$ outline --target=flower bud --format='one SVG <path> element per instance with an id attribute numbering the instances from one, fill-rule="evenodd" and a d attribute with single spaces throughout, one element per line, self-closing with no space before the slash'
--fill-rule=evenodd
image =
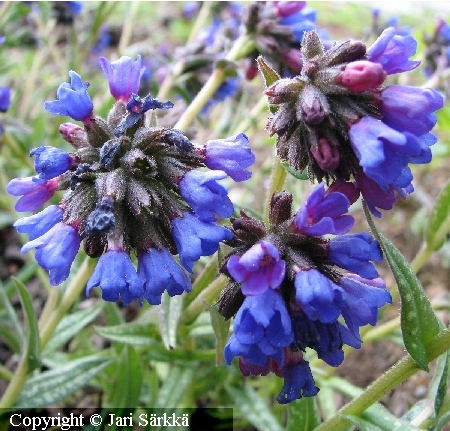
<path id="1" fill-rule="evenodd" d="M 298 74 L 302 71 L 303 63 L 303 58 L 300 51 L 296 49 L 290 48 L 282 52 L 282 55 L 288 67 L 294 72 Z"/>
<path id="2" fill-rule="evenodd" d="M 324 138 L 320 138 L 318 142 L 317 148 L 311 147 L 310 151 L 320 168 L 327 172 L 333 171 L 339 166 L 340 160 L 340 156 L 338 148 L 334 146 L 330 145 L 329 141 Z"/>
<path id="3" fill-rule="evenodd" d="M 88 142 L 86 133 L 84 129 L 79 126 L 72 123 L 64 123 L 59 126 L 59 131 L 62 137 L 76 149 L 82 148 L 88 146 Z"/>
<path id="4" fill-rule="evenodd" d="M 346 87 L 353 92 L 360 92 L 375 88 L 381 85 L 385 80 L 387 75 L 380 63 L 375 63 L 364 60 L 349 63 L 342 73 L 338 75 L 337 79 L 338 83 Z"/>

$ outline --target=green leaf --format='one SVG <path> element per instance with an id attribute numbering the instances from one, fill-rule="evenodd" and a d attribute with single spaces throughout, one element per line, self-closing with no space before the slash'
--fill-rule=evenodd
<path id="1" fill-rule="evenodd" d="M 138 346 L 151 346 L 158 342 L 159 336 L 157 329 L 154 325 L 137 323 L 126 323 L 121 325 L 106 327 L 95 327 L 95 332 L 104 337 L 112 341 Z"/>
<path id="2" fill-rule="evenodd" d="M 433 339 L 440 332 L 440 324 L 435 314 L 420 282 L 417 277 L 408 264 L 404 257 L 393 244 L 378 231 L 373 221 L 366 205 L 364 205 L 364 209 L 368 222 L 373 233 L 378 240 L 386 258 L 397 283 L 401 299 L 401 326 L 404 344 L 408 352 L 421 369 L 428 371 L 428 362 L 426 353 L 425 344 Z"/>
<path id="3" fill-rule="evenodd" d="M 442 247 L 446 239 L 447 234 L 450 232 L 450 183 L 449 181 L 439 195 L 433 208 L 428 218 L 425 230 L 425 239 L 429 249 L 435 251 Z"/>
<path id="4" fill-rule="evenodd" d="M 449 356 L 448 352 L 444 355 L 445 359 L 444 367 L 439 381 L 439 382 L 435 399 L 434 406 L 434 411 L 436 416 L 440 415 L 439 414 L 445 398 L 447 394 L 448 383 L 449 377 Z"/>
<path id="5" fill-rule="evenodd" d="M 44 348 L 43 355 L 48 354 L 71 339 L 73 337 L 96 318 L 103 308 L 103 302 L 93 307 L 73 313 L 64 317 L 58 325 L 52 337 Z"/>
<path id="6" fill-rule="evenodd" d="M 281 164 L 282 168 L 297 179 L 302 180 L 308 180 L 309 178 L 308 171 L 305 167 L 305 169 L 301 171 L 296 170 L 292 167 L 286 162 L 282 162 Z"/>
<path id="7" fill-rule="evenodd" d="M 23 283 L 18 280 L 13 278 L 16 287 L 19 293 L 22 306 L 26 319 L 26 346 L 22 353 L 27 358 L 28 364 L 28 373 L 40 367 L 41 362 L 40 355 L 40 342 L 37 318 L 29 295 L 27 290 Z"/>
<path id="8" fill-rule="evenodd" d="M 234 406 L 241 414 L 244 417 L 249 421 L 260 431 L 282 431 L 283 429 L 262 398 L 246 383 L 242 387 L 236 388 L 229 386 L 226 387 L 227 392 L 235 402 Z"/>
<path id="9" fill-rule="evenodd" d="M 320 418 L 316 403 L 316 399 L 313 397 L 304 397 L 289 404 L 288 409 L 288 421 L 286 431 L 313 431 L 320 423 Z"/>
<path id="10" fill-rule="evenodd" d="M 117 363 L 117 377 L 114 385 L 113 396 L 110 405 L 114 408 L 129 408 L 138 406 L 142 383 L 142 374 L 140 361 L 135 349 L 131 346 L 127 345 L 122 351 L 119 359 Z"/>
<path id="11" fill-rule="evenodd" d="M 16 402 L 14 407 L 19 408 L 31 408 L 44 407 L 62 401 L 89 382 L 108 365 L 114 360 L 97 355 L 94 355 L 71 361 L 70 363 L 55 369 L 41 373 L 27 380 Z"/>
<path id="12" fill-rule="evenodd" d="M 176 336 L 178 324 L 183 308 L 183 296 L 181 295 L 170 297 L 166 291 L 162 296 L 161 306 L 159 312 L 160 331 L 163 342 L 167 349 L 176 347 Z"/>
<path id="13" fill-rule="evenodd" d="M 184 366 L 173 366 L 170 371 L 161 388 L 158 395 L 158 399 L 156 403 L 153 407 L 158 408 L 174 408 L 179 407 L 182 399 L 191 384 L 194 374 L 195 368 L 191 366 L 182 365 Z"/>
<path id="14" fill-rule="evenodd" d="M 277 72 L 273 69 L 267 64 L 262 56 L 258 56 L 257 61 L 259 70 L 263 77 L 265 84 L 266 88 L 268 87 L 277 81 L 281 79 Z"/>
<path id="15" fill-rule="evenodd" d="M 216 340 L 216 365 L 220 365 L 223 360 L 223 350 L 228 339 L 230 320 L 226 321 L 220 314 L 216 306 L 210 306 L 208 305 L 211 321 L 215 336 Z"/>
<path id="16" fill-rule="evenodd" d="M 383 429 L 357 416 L 349 415 L 345 416 L 341 416 L 351 422 L 355 425 L 362 431 L 384 431 Z"/>
<path id="17" fill-rule="evenodd" d="M 450 423 L 450 411 L 448 411 L 437 419 L 433 425 L 429 428 L 429 431 L 441 431 L 444 427 Z"/>

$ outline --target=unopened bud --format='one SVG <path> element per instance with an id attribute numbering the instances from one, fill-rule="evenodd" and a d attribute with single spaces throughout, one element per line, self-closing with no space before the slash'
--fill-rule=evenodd
<path id="1" fill-rule="evenodd" d="M 298 49 L 291 48 L 282 52 L 283 57 L 287 65 L 293 72 L 298 74 L 302 71 L 303 63 L 303 58 L 301 53 Z"/>
<path id="2" fill-rule="evenodd" d="M 293 79 L 281 79 L 276 82 L 267 88 L 264 93 L 269 97 L 269 103 L 277 105 L 283 103 L 287 103 L 298 98 L 299 94 L 303 87 L 304 83 L 300 81 Z"/>
<path id="3" fill-rule="evenodd" d="M 385 80 L 387 75 L 381 64 L 363 60 L 350 63 L 347 65 L 342 73 L 338 75 L 337 79 L 338 83 L 346 87 L 353 92 L 360 92 L 375 88 L 381 85 Z"/>
<path id="4" fill-rule="evenodd" d="M 302 120 L 306 123 L 312 125 L 320 124 L 328 113 L 330 109 L 327 100 L 323 94 L 312 86 L 306 86 L 297 104 L 297 118 Z"/>
<path id="5" fill-rule="evenodd" d="M 277 1 L 279 2 L 275 2 L 275 7 L 277 11 L 277 16 L 280 17 L 287 17 L 292 15 L 298 12 L 302 9 L 303 9 L 306 3 L 305 1 Z"/>
<path id="6" fill-rule="evenodd" d="M 62 137 L 76 149 L 82 148 L 88 146 L 88 142 L 86 133 L 84 129 L 77 125 L 72 123 L 64 123 L 59 126 L 59 131 Z"/>
<path id="7" fill-rule="evenodd" d="M 325 171 L 330 172 L 336 169 L 339 165 L 340 161 L 340 156 L 339 151 L 335 146 L 331 146 L 327 139 L 321 137 L 318 142 L 317 148 L 310 147 L 312 148 L 310 150 L 319 167 Z"/>
<path id="8" fill-rule="evenodd" d="M 293 199 L 292 194 L 285 191 L 272 195 L 270 206 L 269 220 L 270 224 L 274 225 L 278 225 L 288 220 L 292 217 L 292 203 Z"/>

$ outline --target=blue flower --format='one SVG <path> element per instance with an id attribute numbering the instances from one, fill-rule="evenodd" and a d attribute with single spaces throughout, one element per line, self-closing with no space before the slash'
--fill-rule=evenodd
<path id="1" fill-rule="evenodd" d="M 351 235 L 341 235 L 337 236 L 330 241 L 328 248 L 329 252 L 328 256 L 331 261 L 340 267 L 353 272 L 365 278 L 370 279 L 378 277 L 378 273 L 374 266 L 370 261 L 381 261 L 383 257 L 379 244 L 372 236 L 365 232 Z"/>
<path id="2" fill-rule="evenodd" d="M 62 222 L 60 222 L 55 225 L 43 235 L 27 243 L 22 247 L 21 252 L 25 253 L 33 248 L 36 248 L 35 258 L 41 267 L 49 271 L 50 283 L 55 286 L 63 282 L 69 275 L 71 266 L 80 246 L 81 238 L 75 228 Z"/>
<path id="3" fill-rule="evenodd" d="M 167 249 L 163 248 L 159 250 L 152 248 L 142 253 L 138 257 L 138 275 L 144 280 L 144 298 L 151 304 L 155 305 L 161 303 L 161 296 L 165 290 L 172 296 L 179 295 L 185 292 L 190 292 L 192 288 L 190 279 L 182 268 Z"/>
<path id="4" fill-rule="evenodd" d="M 314 320 L 318 320 L 323 323 L 330 323 L 336 321 L 340 314 L 340 308 L 335 301 L 335 290 L 340 288 L 334 282 L 320 272 L 314 269 L 303 271 L 299 271 L 295 277 L 294 286 L 295 284 L 296 299 L 309 319 Z"/>
<path id="5" fill-rule="evenodd" d="M 118 60 L 111 63 L 104 57 L 100 57 L 99 62 L 102 69 L 108 80 L 110 92 L 117 101 L 121 101 L 125 104 L 127 104 L 133 93 L 137 94 L 139 90 L 140 82 L 141 77 L 146 67 L 142 67 L 141 57 L 138 54 L 136 61 L 133 62 L 131 58 L 123 56 Z"/>
<path id="6" fill-rule="evenodd" d="M 292 32 L 294 36 L 294 42 L 299 43 L 301 42 L 304 34 L 307 31 L 316 30 L 316 19 L 317 11 L 313 10 L 309 8 L 302 8 L 302 9 L 293 13 L 289 15 L 283 16 L 280 20 L 281 24 L 289 27 Z"/>
<path id="7" fill-rule="evenodd" d="M 409 57 L 416 53 L 417 43 L 412 36 L 403 36 L 397 35 L 394 27 L 386 28 L 379 37 L 367 51 L 369 61 L 375 62 L 381 64 L 387 74 L 394 74 L 412 70 L 419 66 L 420 61 L 409 60 Z"/>
<path id="8" fill-rule="evenodd" d="M 73 157 L 65 151 L 51 146 L 40 146 L 30 151 L 30 156 L 36 156 L 34 164 L 36 172 L 38 173 L 40 179 L 47 180 L 57 177 L 68 170 L 76 163 Z"/>
<path id="9" fill-rule="evenodd" d="M 110 249 L 100 257 L 95 269 L 86 286 L 86 294 L 88 297 L 92 288 L 99 286 L 102 291 L 102 298 L 107 301 L 117 302 L 120 296 L 125 306 L 135 299 L 141 304 L 144 291 L 143 286 L 143 281 L 136 271 L 128 254 L 122 250 L 114 250 Z"/>
<path id="10" fill-rule="evenodd" d="M 224 349 L 224 356 L 226 363 L 230 365 L 234 357 L 240 356 L 253 364 L 263 366 L 270 357 L 281 367 L 285 359 L 284 348 L 290 345 L 294 339 L 290 317 L 283 300 L 278 292 L 268 289 L 263 294 L 247 297 L 236 315 L 233 326 L 234 332 Z"/>
<path id="11" fill-rule="evenodd" d="M 186 173 L 180 182 L 180 194 L 193 210 L 198 218 L 203 221 L 211 222 L 216 221 L 215 213 L 220 217 L 224 218 L 229 217 L 233 214 L 234 208 L 228 196 L 227 191 L 224 187 L 217 183 L 216 180 L 224 179 L 227 175 L 221 171 L 216 171 L 202 172 L 193 170 Z"/>
<path id="12" fill-rule="evenodd" d="M 319 391 L 315 384 L 308 361 L 303 360 L 299 363 L 290 364 L 284 367 L 284 384 L 280 393 L 277 398 L 277 402 L 280 404 L 286 404 L 296 400 L 304 396 L 309 397 L 315 396 Z"/>
<path id="13" fill-rule="evenodd" d="M 214 170 L 221 170 L 227 173 L 236 182 L 247 180 L 252 174 L 244 169 L 254 164 L 255 157 L 250 148 L 248 139 L 245 134 L 241 133 L 240 134 L 224 139 L 211 140 L 206 142 L 205 147 L 205 158 L 204 162 L 207 167 Z"/>
<path id="14" fill-rule="evenodd" d="M 341 309 L 341 312 L 349 331 L 349 335 L 353 337 L 353 341 L 349 338 L 345 339 L 345 343 L 357 348 L 361 346 L 361 339 L 359 333 L 359 328 L 368 324 L 375 326 L 378 316 L 378 309 L 382 307 L 386 304 L 393 301 L 384 281 L 379 278 L 369 280 L 353 274 L 347 274 L 340 279 L 339 284 L 340 288 L 336 293 L 336 301 Z"/>
<path id="15" fill-rule="evenodd" d="M 93 109 L 93 104 L 87 90 L 89 83 L 82 81 L 80 75 L 73 71 L 69 71 L 69 75 L 71 79 L 71 84 L 65 83 L 61 84 L 57 91 L 57 100 L 53 101 L 48 101 L 44 103 L 44 108 L 52 114 L 69 116 L 75 120 L 82 121 L 88 121 L 92 115 Z"/>
<path id="16" fill-rule="evenodd" d="M 232 239 L 232 233 L 227 229 L 214 223 L 205 222 L 199 219 L 194 215 L 188 212 L 184 212 L 182 218 L 175 218 L 172 222 L 173 236 L 181 262 L 186 269 L 192 273 L 194 263 L 202 256 L 209 256 L 218 250 L 221 241 Z"/>
<path id="17" fill-rule="evenodd" d="M 15 210 L 20 212 L 29 211 L 35 212 L 40 207 L 52 197 L 58 185 L 57 179 L 43 180 L 36 177 L 27 177 L 25 178 L 16 178 L 10 181 L 6 187 L 6 191 L 13 196 L 21 196 L 15 206 Z"/>
<path id="18" fill-rule="evenodd" d="M 8 87 L 1 87 L 0 90 L 0 112 L 6 112 L 9 108 L 11 101 L 10 88 Z"/>
<path id="19" fill-rule="evenodd" d="M 354 218 L 347 214 L 350 204 L 348 198 L 342 193 L 325 191 L 325 182 L 322 182 L 313 189 L 306 200 L 302 204 L 294 219 L 294 224 L 297 229 L 304 234 L 309 235 L 316 236 L 328 234 L 342 234 L 347 232 L 354 226 Z"/>
<path id="20" fill-rule="evenodd" d="M 201 111 L 201 114 L 206 114 L 212 107 L 230 97 L 234 96 L 238 92 L 239 88 L 239 83 L 241 79 L 239 75 L 238 77 L 232 77 L 227 79 L 223 82 L 212 96 L 205 105 Z"/>
<path id="21" fill-rule="evenodd" d="M 54 205 L 50 205 L 42 211 L 32 216 L 21 218 L 14 223 L 14 226 L 19 233 L 27 233 L 30 240 L 38 238 L 50 230 L 55 225 L 63 220 L 63 216 L 64 210 L 60 206 Z"/>
<path id="22" fill-rule="evenodd" d="M 275 289 L 279 287 L 285 276 L 285 261 L 280 259 L 279 253 L 277 249 L 271 242 L 263 240 L 253 246 L 245 253 L 240 257 L 235 255 L 231 256 L 227 263 L 227 268 L 230 274 L 235 281 L 241 284 L 241 290 L 244 295 L 260 295 L 270 288 Z"/>
<path id="23" fill-rule="evenodd" d="M 433 128 L 437 121 L 437 117 L 434 112 L 443 107 L 443 97 L 436 91 L 432 89 L 426 89 L 410 86 L 391 85 L 382 91 L 381 96 L 380 112 L 382 113 L 384 123 L 398 131 L 403 132 L 408 132 L 414 135 L 419 136 L 425 135 Z"/>

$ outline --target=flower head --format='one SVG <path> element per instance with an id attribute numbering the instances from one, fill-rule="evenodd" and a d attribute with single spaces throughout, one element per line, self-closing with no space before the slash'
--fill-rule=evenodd
<path id="1" fill-rule="evenodd" d="M 344 194 L 335 191 L 324 193 L 324 184 L 315 188 L 297 213 L 292 215 L 292 195 L 282 192 L 272 197 L 268 226 L 242 212 L 239 219 L 231 218 L 234 237 L 225 243 L 233 248 L 226 257 L 220 271 L 231 278 L 218 301 L 219 312 L 227 319 L 235 314 L 234 331 L 224 350 L 225 361 L 229 364 L 235 356 L 239 356 L 239 366 L 244 375 L 264 375 L 272 371 L 285 380 L 277 402 L 287 403 L 303 396 L 313 396 L 318 393 L 308 363 L 304 361 L 302 353 L 307 347 L 315 350 L 319 358 L 333 366 L 339 365 L 344 359 L 343 344 L 357 348 L 361 346 L 359 327 L 376 323 L 378 309 L 392 300 L 372 262 L 381 260 L 382 256 L 378 242 L 366 233 L 343 235 L 353 226 L 353 218 L 345 214 L 350 203 Z M 343 275 L 339 267 L 355 272 Z M 340 184 L 340 190 L 349 190 L 344 184 Z M 276 328 L 277 340 L 271 338 Z"/>
<path id="2" fill-rule="evenodd" d="M 413 190 L 411 183 L 412 178 L 409 163 L 427 163 L 431 158 L 430 146 L 434 137 L 430 132 L 436 122 L 436 111 L 443 106 L 443 98 L 436 90 L 396 85 L 384 86 L 386 75 L 413 70 L 419 63 L 408 58 L 415 53 L 417 44 L 411 36 L 400 36 L 395 34 L 395 29 L 391 28 L 384 31 L 368 50 L 363 42 L 349 40 L 335 44 L 326 51 L 316 31 L 305 32 L 302 42 L 302 68 L 298 76 L 278 80 L 266 89 L 270 105 L 278 106 L 277 111 L 269 118 L 267 126 L 271 134 L 277 134 L 277 155 L 299 171 L 307 170 L 311 179 L 343 182 L 352 181 L 375 215 L 382 215 L 376 208 L 391 209 L 397 194 L 404 197 Z M 261 70 L 268 74 L 269 66 L 260 59 Z M 370 188 L 373 182 L 375 189 Z"/>
<path id="3" fill-rule="evenodd" d="M 142 66 L 141 58 L 139 55 L 134 63 L 131 58 L 123 56 L 119 59 L 111 63 L 105 57 L 100 57 L 99 62 L 102 69 L 107 78 L 111 94 L 116 100 L 126 104 L 128 103 L 133 93 L 137 94 L 139 90 L 141 76 L 146 68 Z"/>
<path id="4" fill-rule="evenodd" d="M 83 82 L 80 76 L 75 71 L 70 71 L 69 74 L 71 80 L 70 84 L 66 83 L 61 84 L 57 91 L 57 100 L 48 102 L 45 102 L 44 107 L 47 111 L 55 115 L 63 115 L 70 116 L 72 119 L 80 121 L 86 121 L 91 117 L 93 110 L 93 104 L 87 90 L 89 83 Z"/>

